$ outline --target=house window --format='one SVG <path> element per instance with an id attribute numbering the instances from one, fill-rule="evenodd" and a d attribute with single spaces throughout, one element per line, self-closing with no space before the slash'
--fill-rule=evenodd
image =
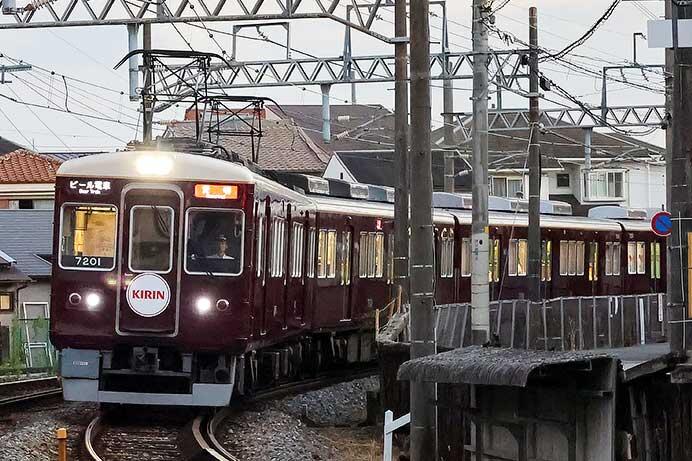
<path id="1" fill-rule="evenodd" d="M 527 273 L 527 248 L 528 250 L 527 240 L 523 239 L 510 239 L 509 254 L 509 276 L 525 276 Z"/>
<path id="2" fill-rule="evenodd" d="M 552 241 L 542 241 L 541 271 L 541 281 L 551 281 L 552 277 Z"/>
<path id="3" fill-rule="evenodd" d="M 661 264 L 660 266 L 661 258 L 661 247 L 659 242 L 651 242 L 651 266 L 650 277 L 653 279 L 661 279 Z"/>
<path id="4" fill-rule="evenodd" d="M 606 275 L 620 275 L 620 256 L 621 246 L 619 242 L 606 242 Z"/>
<path id="5" fill-rule="evenodd" d="M 623 186 L 624 180 L 624 171 L 605 171 L 593 171 L 585 173 L 586 183 L 586 187 L 589 199 L 620 199 L 624 198 L 624 190 Z"/>
<path id="6" fill-rule="evenodd" d="M 490 239 L 489 256 L 489 282 L 498 282 L 500 273 L 500 243 L 499 239 Z"/>
<path id="7" fill-rule="evenodd" d="M 5 312 L 14 310 L 13 309 L 13 295 L 10 293 L 0 293 L 0 312 Z"/>
<path id="8" fill-rule="evenodd" d="M 557 183 L 557 187 L 562 188 L 569 188 L 570 186 L 570 178 L 569 174 L 558 174 L 556 175 Z"/>
<path id="9" fill-rule="evenodd" d="M 523 194 L 523 182 L 522 178 L 493 177 L 491 183 L 492 187 L 492 196 L 515 198 Z"/>

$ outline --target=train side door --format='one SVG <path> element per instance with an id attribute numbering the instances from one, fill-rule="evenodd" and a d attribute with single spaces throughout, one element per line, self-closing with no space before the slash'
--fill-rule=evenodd
<path id="1" fill-rule="evenodd" d="M 265 287 L 265 304 L 264 313 L 265 317 L 264 328 L 265 333 L 273 329 L 278 330 L 283 328 L 283 319 L 286 284 L 287 230 L 287 220 L 283 217 L 272 214 L 269 229 L 269 248 L 267 281 Z"/>
<path id="2" fill-rule="evenodd" d="M 343 301 L 342 320 L 349 320 L 353 318 L 352 277 L 353 245 L 353 226 L 348 226 L 341 233 L 340 245 L 341 249 L 340 285 L 343 287 L 344 291 Z"/>
<path id="3" fill-rule="evenodd" d="M 255 319 L 255 326 L 254 330 L 259 334 L 265 327 L 265 312 L 264 308 L 265 304 L 266 283 L 267 271 L 267 244 L 268 240 L 266 207 L 264 202 L 257 202 L 255 205 L 255 233 L 254 272 L 255 287 L 253 296 L 254 302 L 253 310 Z"/>
<path id="4" fill-rule="evenodd" d="M 120 335 L 151 334 L 170 336 L 177 336 L 179 313 L 179 284 L 181 260 L 182 210 L 182 192 L 173 185 L 133 185 L 123 190 L 122 206 L 119 275 L 119 293 L 117 305 L 116 330 Z"/>

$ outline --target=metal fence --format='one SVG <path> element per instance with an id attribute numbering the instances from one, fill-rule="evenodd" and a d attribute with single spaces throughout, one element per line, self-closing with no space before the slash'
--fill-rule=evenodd
<path id="1" fill-rule="evenodd" d="M 57 364 L 56 352 L 49 340 L 49 328 L 48 303 L 24 302 L 20 307 L 17 318 L 12 320 L 9 330 L 9 339 L 6 343 L 10 353 L 4 354 L 5 362 L 0 364 L 0 375 L 16 373 L 49 371 L 54 370 Z"/>
<path id="2" fill-rule="evenodd" d="M 563 350 L 578 350 L 621 347 L 666 341 L 667 337 L 666 326 L 666 299 L 664 293 L 643 295 L 558 298 L 539 302 L 531 302 L 527 300 L 513 300 L 493 301 L 490 306 L 491 333 L 501 346 L 526 349 Z M 452 349 L 471 344 L 471 304 L 449 304 L 436 306 L 435 316 L 437 341 L 440 348 Z"/>

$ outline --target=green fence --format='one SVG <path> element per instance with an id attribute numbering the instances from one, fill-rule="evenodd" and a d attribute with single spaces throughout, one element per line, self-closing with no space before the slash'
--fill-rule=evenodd
<path id="1" fill-rule="evenodd" d="M 55 372 L 57 368 L 57 354 L 49 339 L 49 318 L 33 318 L 29 319 L 17 318 L 12 321 L 10 328 L 9 353 L 5 362 L 0 365 L 0 375 L 35 372 Z"/>

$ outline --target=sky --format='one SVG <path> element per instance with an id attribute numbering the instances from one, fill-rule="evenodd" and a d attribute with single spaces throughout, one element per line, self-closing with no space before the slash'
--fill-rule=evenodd
<path id="1" fill-rule="evenodd" d="M 30 63 L 40 69 L 11 76 L 13 83 L 0 84 L 0 95 L 44 106 L 65 108 L 65 83 L 60 75 L 69 76 L 67 106 L 72 111 L 120 121 L 85 118 L 40 107 L 30 107 L 0 98 L 0 136 L 41 151 L 98 151 L 122 148 L 127 141 L 141 137 L 141 122 L 136 103 L 129 101 L 127 65 L 113 71 L 113 67 L 127 52 L 126 26 L 99 26 L 95 27 L 12 30 L 0 30 L 0 53 Z M 512 0 L 496 16 L 496 27 L 523 41 L 528 41 L 528 7 L 537 6 L 539 19 L 539 42 L 542 47 L 559 50 L 582 35 L 610 5 L 611 0 Z M 663 16 L 663 2 L 654 0 L 622 2 L 607 22 L 568 59 L 575 63 L 598 71 L 602 66 L 632 62 L 632 33 L 646 31 L 646 20 Z M 291 40 L 294 58 L 300 51 L 319 56 L 341 56 L 343 48 L 344 26 L 329 20 L 297 20 L 292 23 Z M 216 32 L 211 40 L 204 29 L 180 23 L 175 31 L 170 25 L 157 25 L 152 28 L 153 48 L 188 48 L 181 36 L 198 51 L 231 52 L 231 37 Z M 639 87 L 609 82 L 609 105 L 663 104 L 663 75 L 658 71 L 642 74 L 639 70 L 616 75 L 618 79 L 636 83 Z M 591 75 L 586 76 L 561 64 L 547 62 L 540 67 L 545 75 L 585 103 L 600 105 L 601 80 Z M 469 51 L 471 47 L 471 0 L 448 1 L 450 51 Z M 321 104 L 320 86 L 264 88 L 228 91 L 233 94 L 252 94 L 272 97 L 280 104 Z M 241 33 L 256 40 L 239 38 L 237 60 L 280 59 L 285 57 L 286 49 L 261 41 L 255 28 L 246 28 Z M 357 103 L 380 104 L 391 109 L 394 105 L 393 83 L 357 85 Z M 393 46 L 361 33 L 353 32 L 353 55 L 393 54 Z M 454 111 L 471 111 L 471 80 L 454 81 Z M 663 50 L 648 49 L 645 40 L 638 40 L 638 63 L 663 64 Z M 442 125 L 442 83 L 434 80 L 432 91 L 432 117 L 435 128 Z M 431 8 L 431 51 L 439 52 L 441 31 L 440 8 L 434 4 Z M 393 36 L 393 8 L 385 8 L 375 22 L 374 30 L 386 36 Z M 331 104 L 351 103 L 351 85 L 335 85 L 331 92 Z M 527 108 L 526 99 L 503 92 L 504 108 Z M 495 50 L 522 48 L 522 44 L 506 42 L 492 34 L 489 46 Z M 262 28 L 263 34 L 275 41 L 285 41 L 285 32 L 281 27 Z M 178 107 L 156 115 L 159 121 L 181 119 L 184 108 Z M 663 132 L 657 131 L 641 138 L 663 146 Z M 205 26 L 229 32 L 234 24 L 215 22 Z M 544 95 L 556 102 L 566 102 L 551 91 Z M 544 100 L 541 107 L 556 107 L 556 103 Z M 0 17 L 2 23 L 14 20 L 9 17 Z M 0 64 L 12 64 L 7 59 L 0 59 Z M 59 7 L 67 0 L 55 0 Z"/>

